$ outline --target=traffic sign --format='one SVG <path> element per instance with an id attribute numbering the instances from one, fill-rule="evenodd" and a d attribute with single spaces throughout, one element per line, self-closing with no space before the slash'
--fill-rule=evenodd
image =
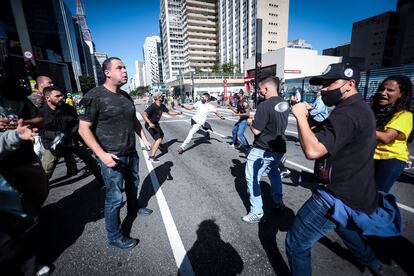
<path id="1" fill-rule="evenodd" d="M 26 59 L 32 59 L 33 57 L 33 53 L 29 50 L 25 50 L 23 54 Z"/>

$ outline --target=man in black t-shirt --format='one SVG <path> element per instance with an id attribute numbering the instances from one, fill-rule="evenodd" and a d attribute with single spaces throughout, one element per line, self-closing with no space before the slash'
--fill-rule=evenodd
<path id="1" fill-rule="evenodd" d="M 145 121 L 145 126 L 148 131 L 151 135 L 155 141 L 152 148 L 151 148 L 149 156 L 149 160 L 154 163 L 158 163 L 160 162 L 155 156 L 156 153 L 161 144 L 164 134 L 159 124 L 163 112 L 169 113 L 167 114 L 172 115 L 181 115 L 183 112 L 177 112 L 168 110 L 164 103 L 165 96 L 160 92 L 156 92 L 153 96 L 154 97 L 154 101 L 145 111 L 141 113 L 143 118 Z"/>
<path id="2" fill-rule="evenodd" d="M 275 106 L 284 100 L 278 96 L 279 79 L 276 77 L 270 76 L 259 82 L 260 93 L 266 100 L 258 105 L 255 116 L 254 121 L 249 118 L 247 122 L 255 136 L 252 148 L 248 156 L 245 170 L 246 180 L 249 192 L 251 206 L 248 214 L 242 217 L 242 220 L 247 223 L 258 223 L 263 216 L 263 205 L 261 193 L 260 182 L 261 177 L 265 169 L 269 168 L 268 175 L 271 185 L 271 190 L 274 207 L 279 210 L 283 208 L 281 177 L 278 170 L 278 166 L 282 157 L 286 151 L 286 143 L 284 134 L 287 127 L 289 111 L 279 112 L 275 111 Z"/>
<path id="3" fill-rule="evenodd" d="M 109 245 L 123 250 L 137 246 L 138 240 L 124 236 L 121 230 L 121 224 L 119 215 L 122 202 L 122 188 L 124 180 L 128 214 L 138 211 L 139 214 L 148 215 L 153 211 L 147 208 L 139 208 L 137 198 L 139 179 L 139 159 L 136 149 L 136 142 L 135 133 L 139 134 L 146 147 L 150 146 L 143 129 L 136 116 L 136 111 L 132 98 L 124 91 L 119 88 L 128 81 L 126 67 L 119 58 L 111 57 L 103 62 L 103 71 L 105 75 L 104 85 L 94 88 L 86 94 L 79 104 L 78 112 L 80 120 L 79 133 L 85 142 L 99 158 L 101 173 L 106 187 L 105 212 L 105 222 Z"/>
<path id="4" fill-rule="evenodd" d="M 322 85 L 321 93 L 323 102 L 328 106 L 335 106 L 329 117 L 323 122 L 315 134 L 308 123 L 308 116 L 311 106 L 306 103 L 299 103 L 292 107 L 292 111 L 296 119 L 301 146 L 307 158 L 315 161 L 314 174 L 318 182 L 325 184 L 325 187 L 320 186 L 313 195 L 299 210 L 286 238 L 286 250 L 293 275 L 310 275 L 312 270 L 310 252 L 313 245 L 323 236 L 335 229 L 338 234 L 356 257 L 376 274 L 381 268 L 381 264 L 375 257 L 371 249 L 366 243 L 361 234 L 355 230 L 339 226 L 330 217 L 332 208 L 323 197 L 326 192 L 355 211 L 371 214 L 377 207 L 377 193 L 374 178 L 374 164 L 373 155 L 376 144 L 375 131 L 375 120 L 372 112 L 356 89 L 360 77 L 359 68 L 348 63 L 330 64 L 323 74 L 310 79 L 310 85 Z"/>

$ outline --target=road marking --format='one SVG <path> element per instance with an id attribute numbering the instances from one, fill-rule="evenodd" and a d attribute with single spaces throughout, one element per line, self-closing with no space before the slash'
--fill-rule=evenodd
<path id="1" fill-rule="evenodd" d="M 164 113 L 162 113 L 162 116 L 166 118 L 171 118 L 172 116 L 168 114 Z"/>
<path id="2" fill-rule="evenodd" d="M 287 160 L 286 159 L 286 163 L 290 164 L 301 169 L 311 173 L 313 173 L 313 170 L 309 168 L 303 166 L 294 162 Z M 412 208 L 403 204 L 397 202 L 397 204 L 400 208 L 405 210 L 414 214 L 414 208 Z"/>
<path id="3" fill-rule="evenodd" d="M 143 150 L 142 152 L 146 162 L 147 168 L 149 172 L 153 188 L 156 192 L 155 194 L 157 201 L 167 234 L 173 253 L 176 263 L 180 275 L 193 276 L 195 275 L 190 261 L 179 234 L 171 213 L 164 195 L 159 184 L 159 182 L 151 162 L 148 159 L 148 153 Z M 142 148 L 144 146 L 143 140 L 139 139 Z"/>

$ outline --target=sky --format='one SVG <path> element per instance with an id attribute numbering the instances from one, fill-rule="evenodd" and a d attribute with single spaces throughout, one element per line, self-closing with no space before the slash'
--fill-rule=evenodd
<path id="1" fill-rule="evenodd" d="M 129 78 L 133 77 L 135 73 L 134 60 L 143 60 L 142 49 L 146 36 L 159 35 L 159 22 L 160 0 L 82 0 L 84 7 L 87 21 L 97 51 L 105 52 L 110 56 L 116 56 L 122 59 L 127 67 Z M 352 24 L 363 19 L 389 11 L 395 11 L 397 0 L 290 0 L 289 21 L 288 40 L 299 39 L 306 39 L 321 54 L 323 49 L 336 47 L 351 40 Z M 76 0 L 64 0 L 74 15 L 76 9 Z"/>

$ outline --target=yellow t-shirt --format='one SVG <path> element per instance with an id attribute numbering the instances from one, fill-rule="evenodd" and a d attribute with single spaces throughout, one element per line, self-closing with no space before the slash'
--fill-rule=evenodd
<path id="1" fill-rule="evenodd" d="M 403 133 L 405 137 L 403 140 L 396 138 L 392 143 L 388 144 L 378 143 L 374 155 L 374 159 L 390 159 L 395 158 L 404 161 L 409 161 L 409 154 L 407 144 L 407 140 L 410 133 L 413 127 L 413 114 L 408 111 L 401 111 L 396 113 L 392 119 L 388 122 L 384 128 L 386 130 L 390 128 L 394 129 L 401 133 Z"/>

